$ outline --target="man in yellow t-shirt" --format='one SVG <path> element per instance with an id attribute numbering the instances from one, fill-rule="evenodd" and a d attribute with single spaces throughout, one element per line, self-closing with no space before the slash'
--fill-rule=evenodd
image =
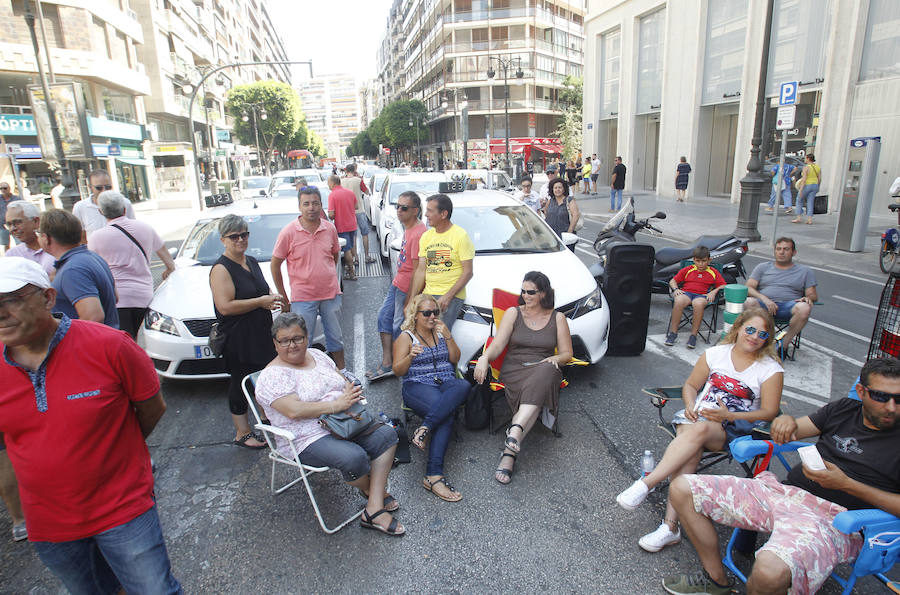
<path id="1" fill-rule="evenodd" d="M 442 312 L 442 320 L 450 330 L 463 306 L 466 285 L 473 275 L 474 246 L 465 230 L 451 222 L 453 206 L 450 198 L 444 194 L 436 194 L 427 199 L 425 215 L 428 220 L 430 227 L 422 236 L 419 243 L 419 260 L 412 282 L 409 295 L 410 299 L 423 291 L 435 297 Z"/>

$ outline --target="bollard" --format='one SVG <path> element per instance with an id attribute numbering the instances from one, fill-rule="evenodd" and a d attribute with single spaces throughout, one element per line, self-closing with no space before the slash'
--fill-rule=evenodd
<path id="1" fill-rule="evenodd" d="M 745 285 L 739 284 L 729 284 L 724 287 L 725 297 L 725 310 L 723 316 L 723 327 L 722 336 L 728 333 L 744 308 L 744 304 L 748 295 L 748 289 Z"/>

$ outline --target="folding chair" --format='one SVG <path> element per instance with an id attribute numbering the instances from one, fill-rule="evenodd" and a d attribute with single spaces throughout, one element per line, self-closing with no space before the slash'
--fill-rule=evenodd
<path id="1" fill-rule="evenodd" d="M 709 344 L 717 331 L 720 305 L 725 304 L 724 295 L 724 291 L 717 292 L 715 301 L 705 307 L 703 317 L 700 328 L 697 334 L 705 343 Z M 690 303 L 684 309 L 677 328 L 680 330 L 686 327 L 690 329 L 693 322 L 693 307 Z M 722 275 L 722 268 L 720 264 L 711 262 L 709 266 L 714 268 L 718 274 Z M 680 268 L 691 265 L 693 260 L 682 260 L 680 264 Z M 667 332 L 671 327 L 671 315 L 667 328 Z M 674 298 L 671 294 L 669 297 L 671 303 L 674 304 Z"/>
<path id="2" fill-rule="evenodd" d="M 246 399 L 256 421 L 255 429 L 262 431 L 269 449 L 268 457 L 272 464 L 271 470 L 270 489 L 275 494 L 280 494 L 297 483 L 303 482 L 321 528 L 328 534 L 333 534 L 360 516 L 364 509 L 360 510 L 333 528 L 328 528 L 325 523 L 308 478 L 313 474 L 329 471 L 331 467 L 315 467 L 303 464 L 300 460 L 299 455 L 294 444 L 295 435 L 289 431 L 262 423 L 260 415 L 254 400 L 255 394 L 255 386 L 260 372 L 255 372 L 246 376 L 242 381 L 242 388 Z M 276 489 L 275 484 L 275 470 L 277 464 L 287 465 L 300 471 L 298 477 Z M 276 437 L 282 438 L 290 447 L 291 457 L 286 456 L 277 451 Z"/>
<path id="3" fill-rule="evenodd" d="M 783 350 L 784 360 L 789 360 L 794 361 L 794 357 L 796 350 L 800 348 L 802 329 L 793 338 L 789 345 L 783 346 Z M 790 318 L 775 318 L 775 325 L 776 329 L 775 336 L 775 340 L 780 342 L 785 335 L 789 327 L 790 322 Z M 813 305 L 822 305 L 822 301 L 816 301 Z"/>
<path id="4" fill-rule="evenodd" d="M 895 583 L 883 574 L 892 568 L 900 555 L 900 519 L 879 509 L 865 509 L 841 512 L 833 521 L 833 526 L 843 533 L 848 534 L 862 532 L 864 543 L 848 577 L 844 578 L 833 572 L 830 576 L 843 587 L 842 595 L 849 595 L 859 577 L 872 574 L 895 592 Z M 782 455 L 811 443 L 796 441 L 780 445 L 765 440 L 753 440 L 749 437 L 743 437 L 731 442 L 730 447 L 734 460 L 745 461 L 762 456 L 776 455 L 789 470 L 789 465 Z M 739 529 L 735 529 L 727 546 L 723 564 L 744 583 L 747 577 L 736 567 L 732 555 L 732 551 Z"/>

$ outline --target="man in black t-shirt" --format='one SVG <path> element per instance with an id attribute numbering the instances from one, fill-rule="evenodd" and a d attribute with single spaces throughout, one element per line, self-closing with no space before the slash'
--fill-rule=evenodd
<path id="1" fill-rule="evenodd" d="M 855 389 L 860 400 L 845 398 L 827 404 L 811 415 L 796 420 L 785 414 L 772 421 L 771 438 L 778 443 L 818 436 L 816 446 L 827 468 L 818 472 L 800 464 L 791 469 L 785 486 L 769 471 L 752 479 L 723 476 L 682 475 L 670 487 L 669 497 L 703 565 L 704 571 L 695 575 L 681 575 L 664 579 L 663 586 L 670 593 L 729 593 L 731 587 L 719 554 L 718 537 L 712 522 L 772 533 L 768 541 L 758 550 L 753 570 L 747 582 L 747 593 L 786 593 L 790 587 L 797 593 L 815 593 L 837 564 L 855 559 L 863 543 L 860 534 L 845 535 L 832 526 L 833 517 L 847 509 L 878 508 L 900 517 L 900 359 L 873 359 L 864 365 Z"/>
<path id="2" fill-rule="evenodd" d="M 612 172 L 610 184 L 611 185 L 610 198 L 610 212 L 614 212 L 621 209 L 622 199 L 622 192 L 625 186 L 626 168 L 622 162 L 621 156 L 617 156 L 615 160 L 615 165 Z"/>

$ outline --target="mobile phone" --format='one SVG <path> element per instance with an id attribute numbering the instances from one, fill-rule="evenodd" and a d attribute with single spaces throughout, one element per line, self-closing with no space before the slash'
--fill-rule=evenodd
<path id="1" fill-rule="evenodd" d="M 822 458 L 815 445 L 809 445 L 811 446 L 802 447 L 797 450 L 803 465 L 813 470 L 822 471 L 826 470 L 826 467 Z"/>

